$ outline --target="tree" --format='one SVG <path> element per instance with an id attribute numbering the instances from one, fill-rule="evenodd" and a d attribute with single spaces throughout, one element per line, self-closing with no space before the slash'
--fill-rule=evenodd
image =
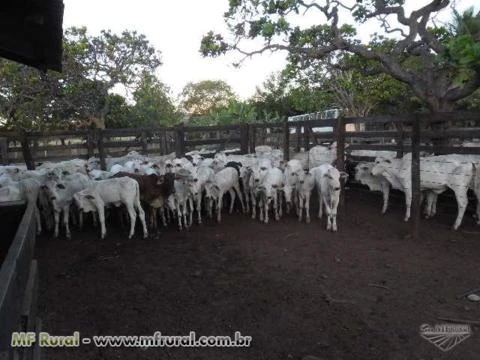
<path id="1" fill-rule="evenodd" d="M 140 126 L 144 127 L 149 126 L 170 126 L 179 122 L 180 115 L 177 111 L 170 97 L 169 98 L 170 89 L 153 75 L 147 72 L 143 72 L 140 82 L 137 88 L 133 93 L 133 99 L 135 102 L 133 109 L 134 116 L 136 120 L 133 126 Z"/>
<path id="2" fill-rule="evenodd" d="M 131 92 L 140 83 L 143 73 L 153 73 L 157 67 L 161 65 L 160 54 L 150 44 L 145 36 L 134 31 L 124 30 L 121 35 L 114 34 L 109 30 L 102 30 L 99 36 L 88 36 L 86 27 L 78 28 L 74 27 L 67 30 L 65 36 L 66 47 L 72 49 L 75 67 L 66 72 L 65 81 L 65 89 L 70 91 L 81 90 L 87 84 L 93 84 L 95 89 L 92 107 L 90 116 L 98 118 L 100 127 L 104 127 L 104 121 L 109 109 L 108 95 L 114 87 L 122 87 Z M 81 92 L 84 97 L 85 92 Z"/>
<path id="3" fill-rule="evenodd" d="M 287 50 L 290 63 L 301 68 L 309 66 L 311 62 L 339 52 L 355 54 L 375 65 L 364 70 L 371 73 L 384 73 L 407 85 L 419 99 L 425 103 L 431 111 L 452 111 L 455 102 L 473 93 L 480 85 L 480 54 L 478 41 L 479 33 L 468 32 L 461 34 L 431 24 L 431 17 L 449 5 L 449 0 L 432 0 L 426 5 L 406 16 L 402 0 L 370 0 L 358 1 L 352 6 L 348 6 L 345 1 L 263 0 L 229 0 L 229 11 L 224 15 L 233 38 L 229 43 L 222 35 L 210 32 L 203 37 L 200 48 L 201 53 L 205 56 L 215 56 L 234 49 L 244 56 L 241 61 L 250 56 L 268 51 Z M 359 24 L 373 19 L 377 20 L 386 35 L 390 37 L 390 47 L 378 46 L 362 43 L 356 36 L 356 30 L 352 25 L 341 22 L 340 16 L 348 12 Z M 293 25 L 292 16 L 301 13 L 313 13 L 319 16 L 316 26 L 302 27 Z M 244 40 L 263 39 L 264 43 L 262 47 L 253 51 L 243 49 Z"/>
<path id="4" fill-rule="evenodd" d="M 206 80 L 195 83 L 191 82 L 184 87 L 180 96 L 181 100 L 181 107 L 190 115 L 196 116 L 201 115 L 206 115 L 213 111 L 228 107 L 230 101 L 235 100 L 236 97 L 231 87 L 225 82 L 221 80 Z"/>

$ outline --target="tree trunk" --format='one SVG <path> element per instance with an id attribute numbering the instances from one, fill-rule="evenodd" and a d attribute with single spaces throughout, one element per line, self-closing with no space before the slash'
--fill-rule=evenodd
<path id="1" fill-rule="evenodd" d="M 432 113 L 452 112 L 454 109 L 454 103 L 447 101 L 443 99 L 435 98 L 429 98 L 428 101 L 429 106 Z M 447 129 L 451 127 L 452 125 L 450 121 L 440 121 L 436 122 L 433 122 L 428 125 L 431 130 L 439 130 L 439 131 Z M 442 146 L 450 146 L 450 138 L 431 138 L 430 140 L 433 145 L 441 147 Z"/>

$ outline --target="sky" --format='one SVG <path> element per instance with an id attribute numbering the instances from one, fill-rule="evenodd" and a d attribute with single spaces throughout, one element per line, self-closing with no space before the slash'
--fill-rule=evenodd
<path id="1" fill-rule="evenodd" d="M 163 64 L 157 71 L 158 78 L 170 87 L 174 96 L 178 95 L 188 82 L 197 82 L 203 80 L 225 80 L 242 100 L 254 95 L 256 86 L 260 86 L 271 73 L 281 71 L 286 64 L 284 52 L 265 53 L 244 61 L 240 68 L 233 67 L 232 63 L 239 59 L 239 55 L 231 53 L 217 58 L 203 58 L 199 52 L 201 37 L 211 30 L 225 34 L 227 33 L 223 15 L 228 8 L 228 0 L 137 0 L 133 1 L 115 0 L 64 0 L 65 6 L 63 28 L 74 26 L 86 26 L 90 34 L 97 34 L 103 29 L 110 29 L 117 34 L 126 29 L 134 30 L 145 35 L 154 47 L 161 51 Z M 461 10 L 474 5 L 475 0 L 459 0 L 455 2 Z M 303 24 L 319 21 L 307 14 L 296 20 Z M 406 4 L 417 7 L 428 0 L 406 0 Z M 367 34 L 377 29 L 368 23 L 362 33 Z"/>

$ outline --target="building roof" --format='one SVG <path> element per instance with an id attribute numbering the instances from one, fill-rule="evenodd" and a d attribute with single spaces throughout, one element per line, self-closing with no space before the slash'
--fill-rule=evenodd
<path id="1" fill-rule="evenodd" d="M 35 67 L 43 71 L 48 69 L 61 71 L 62 67 L 61 61 L 62 55 L 62 43 L 63 29 L 62 29 L 64 5 L 62 0 L 5 0 L 2 4 L 2 8 L 0 12 L 0 56 L 12 60 Z"/>

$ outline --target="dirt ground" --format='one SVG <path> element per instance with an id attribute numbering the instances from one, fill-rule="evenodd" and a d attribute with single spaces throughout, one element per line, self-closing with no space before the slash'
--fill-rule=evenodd
<path id="1" fill-rule="evenodd" d="M 347 194 L 345 209 L 339 218 L 339 233 L 325 231 L 325 222 L 312 217 L 312 224 L 300 223 L 291 215 L 265 225 L 240 214 L 226 215 L 221 225 L 210 222 L 181 233 L 173 228 L 163 230 L 159 238 L 126 240 L 126 230 L 106 226 L 109 232 L 105 241 L 99 241 L 96 230 L 90 227 L 82 232 L 74 231 L 71 242 L 40 237 L 36 251 L 41 273 L 40 316 L 43 321 L 43 330 L 55 335 L 69 334 L 79 330 L 82 337 L 96 335 L 152 335 L 156 330 L 165 335 L 188 335 L 193 329 L 198 335 L 232 335 L 236 330 L 253 338 L 251 348 L 95 348 L 92 344 L 73 349 L 44 350 L 45 359 L 301 359 L 308 355 L 324 359 L 458 359 L 467 360 L 480 358 L 479 326 L 472 326 L 473 335 L 449 351 L 444 353 L 419 335 L 419 326 L 445 323 L 437 317 L 480 320 L 480 305 L 455 296 L 480 286 L 480 228 L 475 226 L 471 216 L 467 216 L 460 231 L 450 231 L 455 214 L 445 212 L 440 202 L 438 219 L 422 221 L 421 241 L 408 238 L 410 224 L 403 223 L 403 205 L 399 198 L 393 200 L 387 216 L 380 215 L 381 195 L 350 190 Z"/>

